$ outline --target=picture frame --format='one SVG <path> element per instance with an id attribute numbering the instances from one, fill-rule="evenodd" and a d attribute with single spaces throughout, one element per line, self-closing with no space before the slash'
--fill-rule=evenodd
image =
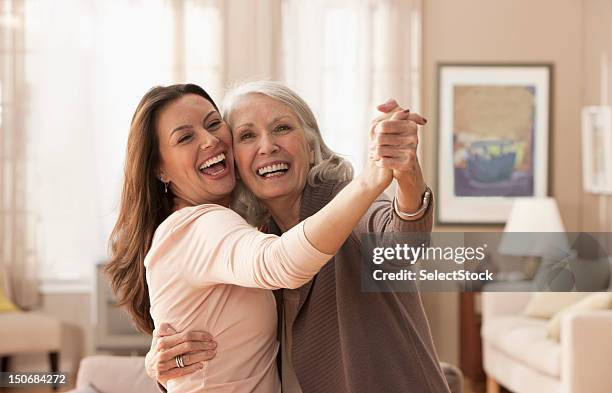
<path id="1" fill-rule="evenodd" d="M 609 106 L 587 106 L 582 109 L 581 119 L 582 137 L 582 155 L 583 187 L 586 192 L 597 194 L 612 194 L 612 108 Z"/>
<path id="2" fill-rule="evenodd" d="M 551 118 L 551 96 L 553 68 L 551 64 L 461 64 L 439 63 L 438 68 L 438 190 L 437 221 L 442 224 L 505 224 L 515 198 L 543 197 L 548 195 L 549 183 L 549 141 Z"/>

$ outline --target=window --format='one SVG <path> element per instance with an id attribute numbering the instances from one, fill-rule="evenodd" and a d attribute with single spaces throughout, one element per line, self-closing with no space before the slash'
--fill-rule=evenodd
<path id="1" fill-rule="evenodd" d="M 13 11 L 0 13 L 0 24 L 22 33 L 24 44 L 7 52 L 3 64 L 14 64 L 25 87 L 11 90 L 19 92 L 18 106 L 22 109 L 25 163 L 13 175 L 11 186 L 19 186 L 19 179 L 25 178 L 23 231 L 28 255 L 44 282 L 92 281 L 94 265 L 107 259 L 107 241 L 116 219 L 121 187 L 125 145 L 132 114 L 140 97 L 152 86 L 190 81 L 206 87 L 213 97 L 220 99 L 227 84 L 255 78 L 281 79 L 305 98 L 315 112 L 325 139 L 334 150 L 350 159 L 358 172 L 365 161 L 367 136 L 371 119 L 376 115 L 375 105 L 393 96 L 405 105 L 418 106 L 420 71 L 420 0 L 395 1 L 391 0 L 262 0 L 237 4 L 220 0 L 129 0 L 121 1 L 89 0 L 8 0 L 1 3 L 3 12 L 8 4 L 19 4 L 23 11 L 20 20 Z M 4 92 L 0 103 L 1 121 L 11 120 L 19 110 Z M 2 82 L 18 80 L 4 74 Z M 10 164 L 4 164 L 3 172 L 11 171 Z"/>
<path id="2" fill-rule="evenodd" d="M 115 222 L 121 188 L 125 147 L 132 114 L 141 96 L 152 86 L 188 80 L 203 83 L 219 93 L 222 87 L 220 38 L 222 23 L 214 1 L 184 1 L 142 0 L 112 2 L 97 0 L 56 0 L 52 1 L 26 1 L 25 18 L 26 46 L 25 71 L 29 95 L 27 118 L 28 150 L 28 202 L 35 215 L 31 236 L 35 241 L 40 277 L 43 282 L 91 281 L 95 263 L 106 259 L 108 237 Z"/>
<path id="3" fill-rule="evenodd" d="M 392 96 L 402 105 L 417 111 L 419 105 L 420 85 L 420 1 L 360 0 L 315 0 L 304 2 L 297 0 L 283 0 L 283 54 L 284 74 L 286 82 L 304 97 L 314 111 L 324 138 L 331 148 L 351 161 L 358 174 L 364 164 L 367 156 L 367 137 L 371 120 L 378 115 L 374 107 Z"/>

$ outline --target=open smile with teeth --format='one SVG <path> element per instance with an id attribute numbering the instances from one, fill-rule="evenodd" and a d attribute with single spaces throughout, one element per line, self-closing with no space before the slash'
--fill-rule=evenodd
<path id="1" fill-rule="evenodd" d="M 219 174 L 223 172 L 227 168 L 226 161 L 226 157 L 224 153 L 218 155 L 207 160 L 199 167 L 199 171 L 207 175 L 214 176 Z"/>
<path id="2" fill-rule="evenodd" d="M 279 164 L 268 165 L 258 169 L 257 172 L 259 176 L 267 178 L 274 177 L 283 176 L 289 169 L 289 164 L 285 163 L 277 163 Z"/>

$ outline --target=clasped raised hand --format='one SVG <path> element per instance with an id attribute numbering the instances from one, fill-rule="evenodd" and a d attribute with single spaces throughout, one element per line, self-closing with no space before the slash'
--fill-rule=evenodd
<path id="1" fill-rule="evenodd" d="M 419 209 L 426 187 L 417 155 L 417 150 L 419 142 L 418 127 L 426 125 L 427 121 L 423 116 L 400 107 L 396 100 L 391 99 L 376 108 L 384 114 L 372 120 L 369 155 L 379 166 L 393 170 L 393 176 L 398 182 L 398 200 L 404 211 L 415 211 Z"/>

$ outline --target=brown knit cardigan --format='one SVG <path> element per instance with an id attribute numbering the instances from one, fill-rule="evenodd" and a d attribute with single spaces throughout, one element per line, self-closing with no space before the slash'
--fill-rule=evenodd
<path id="1" fill-rule="evenodd" d="M 431 232 L 433 219 L 433 201 L 423 217 L 416 221 L 404 221 L 397 216 L 388 197 L 383 194 L 372 205 L 335 257 L 309 282 L 300 288 L 300 298 L 297 315 L 292 328 L 293 338 L 292 356 L 294 369 L 303 393 L 445 393 L 449 391 L 437 357 L 419 293 L 386 292 L 382 293 L 365 293 L 361 291 L 361 265 L 360 234 L 367 232 Z M 324 183 L 316 187 L 307 186 L 302 196 L 300 220 L 306 219 L 327 204 L 347 183 Z M 272 220 L 264 227 L 267 232 L 281 234 L 278 226 Z M 282 324 L 282 290 L 276 291 L 280 322 Z"/>

